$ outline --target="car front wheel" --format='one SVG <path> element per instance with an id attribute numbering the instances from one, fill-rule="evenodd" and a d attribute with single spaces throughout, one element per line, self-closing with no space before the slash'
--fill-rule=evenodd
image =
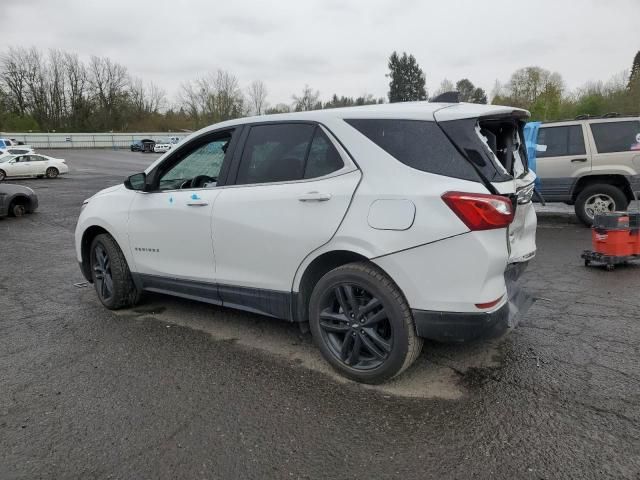
<path id="1" fill-rule="evenodd" d="M 46 176 L 51 179 L 55 178 L 58 176 L 59 172 L 55 167 L 49 167 L 46 171 Z"/>
<path id="2" fill-rule="evenodd" d="M 383 382 L 401 373 L 412 364 L 419 354 L 422 346 L 422 339 L 416 336 L 415 327 L 409 306 L 395 283 L 375 266 L 367 263 L 354 263 L 339 267 L 329 272 L 319 280 L 312 293 L 309 306 L 310 328 L 315 342 L 319 347 L 324 358 L 341 374 L 356 381 L 373 384 Z"/>
<path id="3" fill-rule="evenodd" d="M 114 310 L 133 306 L 139 301 L 140 293 L 133 282 L 125 257 L 113 238 L 107 234 L 101 234 L 96 236 L 91 245 L 90 252 L 90 261 L 92 280 L 99 299 L 106 308 Z"/>

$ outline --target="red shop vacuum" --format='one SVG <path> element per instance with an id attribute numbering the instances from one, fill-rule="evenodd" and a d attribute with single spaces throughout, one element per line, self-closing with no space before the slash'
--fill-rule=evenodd
<path id="1" fill-rule="evenodd" d="M 640 213 L 618 212 L 609 212 L 595 215 L 592 227 L 592 240 L 593 250 L 585 250 L 581 255 L 587 267 L 593 263 L 604 265 L 608 271 L 614 270 L 616 265 L 623 264 L 633 261 L 640 260 Z"/>

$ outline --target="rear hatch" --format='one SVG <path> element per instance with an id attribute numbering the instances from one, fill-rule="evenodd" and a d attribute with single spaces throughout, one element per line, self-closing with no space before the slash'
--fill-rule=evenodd
<path id="1" fill-rule="evenodd" d="M 489 191 L 494 194 L 504 195 L 510 198 L 515 209 L 515 217 L 508 230 L 509 263 L 519 263 L 529 261 L 535 254 L 536 249 L 535 238 L 537 221 L 532 201 L 536 176 L 528 166 L 524 132 L 525 121 L 529 114 L 524 110 L 502 107 L 477 106 L 468 104 L 455 104 L 436 111 L 434 115 L 436 120 L 441 128 L 462 154 L 472 165 Z"/>

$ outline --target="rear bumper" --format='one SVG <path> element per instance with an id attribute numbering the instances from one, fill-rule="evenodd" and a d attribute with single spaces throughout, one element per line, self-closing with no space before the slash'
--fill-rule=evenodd
<path id="1" fill-rule="evenodd" d="M 533 303 L 533 299 L 520 289 L 517 283 L 518 279 L 527 267 L 527 261 L 509 265 L 504 274 L 508 297 L 508 301 L 492 312 L 448 312 L 440 311 L 412 310 L 417 336 L 442 342 L 465 342 L 478 339 L 494 338 L 502 335 L 508 330 L 516 326 L 520 317 Z"/>
<path id="2" fill-rule="evenodd" d="M 476 339 L 497 337 L 503 334 L 509 327 L 509 303 L 507 302 L 497 310 L 489 313 L 449 312 L 440 312 L 417 310 L 412 311 L 416 328 L 417 336 L 442 342 L 465 342 Z"/>

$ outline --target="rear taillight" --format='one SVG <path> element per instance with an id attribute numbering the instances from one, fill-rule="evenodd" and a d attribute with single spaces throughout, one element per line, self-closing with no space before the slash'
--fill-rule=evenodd
<path id="1" fill-rule="evenodd" d="M 454 192 L 446 192 L 442 197 L 443 200 L 453 211 L 467 226 L 470 230 L 474 231 L 495 229 L 508 227 L 513 220 L 514 216 L 514 209 L 511 200 L 504 196 L 476 193 Z"/>

